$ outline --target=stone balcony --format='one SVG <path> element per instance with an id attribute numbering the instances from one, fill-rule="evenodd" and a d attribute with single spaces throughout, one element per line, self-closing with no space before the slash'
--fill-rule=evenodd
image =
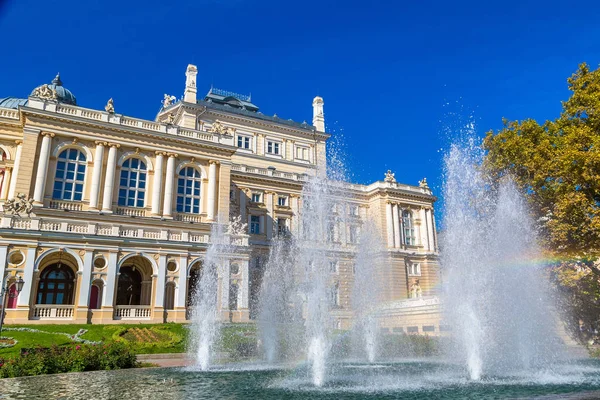
<path id="1" fill-rule="evenodd" d="M 144 239 L 184 243 L 194 243 L 209 244 L 210 235 L 206 233 L 192 230 L 143 227 L 138 225 L 126 224 L 117 224 L 82 222 L 70 220 L 48 218 L 24 217 L 5 215 L 0 220 L 0 229 L 11 229 L 17 231 L 21 230 L 26 231 L 49 232 L 84 235 L 89 236 Z M 230 244 L 238 246 L 248 246 L 248 235 L 230 236 Z"/>

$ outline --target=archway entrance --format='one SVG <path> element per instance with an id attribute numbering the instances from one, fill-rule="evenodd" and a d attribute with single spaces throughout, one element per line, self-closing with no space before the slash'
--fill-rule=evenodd
<path id="1" fill-rule="evenodd" d="M 39 263 L 39 271 L 37 275 L 37 283 L 34 283 L 35 291 L 32 295 L 34 305 L 32 316 L 33 319 L 71 319 L 73 315 L 74 304 L 76 292 L 77 278 L 76 270 L 78 265 L 75 257 L 66 251 L 60 250 L 46 255 Z"/>
<path id="2" fill-rule="evenodd" d="M 152 266 L 149 260 L 141 256 L 134 256 L 124 261 L 119 270 L 116 298 L 116 318 L 123 319 L 145 319 L 150 318 L 151 314 L 152 286 Z"/>

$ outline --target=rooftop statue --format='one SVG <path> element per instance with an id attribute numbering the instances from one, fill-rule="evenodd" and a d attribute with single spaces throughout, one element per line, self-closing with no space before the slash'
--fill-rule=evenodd
<path id="1" fill-rule="evenodd" d="M 51 87 L 47 84 L 45 84 L 36 88 L 31 95 L 35 97 L 39 98 L 43 100 L 57 100 L 57 93 L 55 89 Z"/>
<path id="2" fill-rule="evenodd" d="M 227 135 L 231 134 L 232 135 L 236 132 L 235 128 L 227 127 L 223 126 L 223 125 L 219 120 L 215 120 L 212 124 L 211 128 L 208 131 L 208 132 L 220 134 Z"/>
<path id="3" fill-rule="evenodd" d="M 384 182 L 387 182 L 396 183 L 395 174 L 390 171 L 392 170 L 388 170 L 385 174 L 385 177 Z"/>
<path id="4" fill-rule="evenodd" d="M 163 108 L 163 109 L 167 108 L 173 104 L 176 100 L 176 97 L 171 95 L 165 94 L 164 93 L 164 98 L 162 102 Z"/>
<path id="5" fill-rule="evenodd" d="M 114 102 L 112 98 L 110 98 L 105 106 L 105 111 L 111 114 L 115 113 L 114 104 Z"/>
<path id="6" fill-rule="evenodd" d="M 429 188 L 426 178 L 424 178 L 420 181 L 419 182 L 419 187 L 429 189 Z"/>

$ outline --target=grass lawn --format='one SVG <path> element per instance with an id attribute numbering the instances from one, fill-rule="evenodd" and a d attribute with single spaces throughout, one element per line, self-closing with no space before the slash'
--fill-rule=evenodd
<path id="1" fill-rule="evenodd" d="M 8 348 L 0 348 L 0 358 L 17 356 L 22 348 L 60 346 L 78 343 L 63 333 L 74 335 L 82 328 L 88 331 L 80 337 L 90 341 L 108 343 L 119 341 L 125 342 L 132 346 L 135 352 L 139 354 L 178 353 L 185 352 L 190 324 L 165 323 L 167 324 L 127 324 L 93 325 L 89 324 L 79 325 L 72 324 L 64 325 L 4 325 L 9 330 L 3 330 L 2 337 L 12 337 L 18 341 L 16 346 Z M 256 331 L 254 324 L 228 324 L 223 326 L 222 331 L 221 350 L 233 353 L 245 353 L 248 343 L 255 343 Z M 9 328 L 28 328 L 37 330 L 42 332 L 13 331 Z"/>

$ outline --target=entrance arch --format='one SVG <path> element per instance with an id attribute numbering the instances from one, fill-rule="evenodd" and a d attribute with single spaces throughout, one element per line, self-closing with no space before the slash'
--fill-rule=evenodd
<path id="1" fill-rule="evenodd" d="M 152 279 L 153 270 L 152 265 L 146 257 L 140 256 L 134 256 L 128 258 L 122 262 L 119 272 L 116 297 L 116 306 L 150 306 L 152 297 Z"/>
<path id="2" fill-rule="evenodd" d="M 36 304 L 45 305 L 72 305 L 74 300 L 75 284 L 75 272 L 67 265 L 60 263 L 48 265 L 40 274 L 36 298 Z"/>

